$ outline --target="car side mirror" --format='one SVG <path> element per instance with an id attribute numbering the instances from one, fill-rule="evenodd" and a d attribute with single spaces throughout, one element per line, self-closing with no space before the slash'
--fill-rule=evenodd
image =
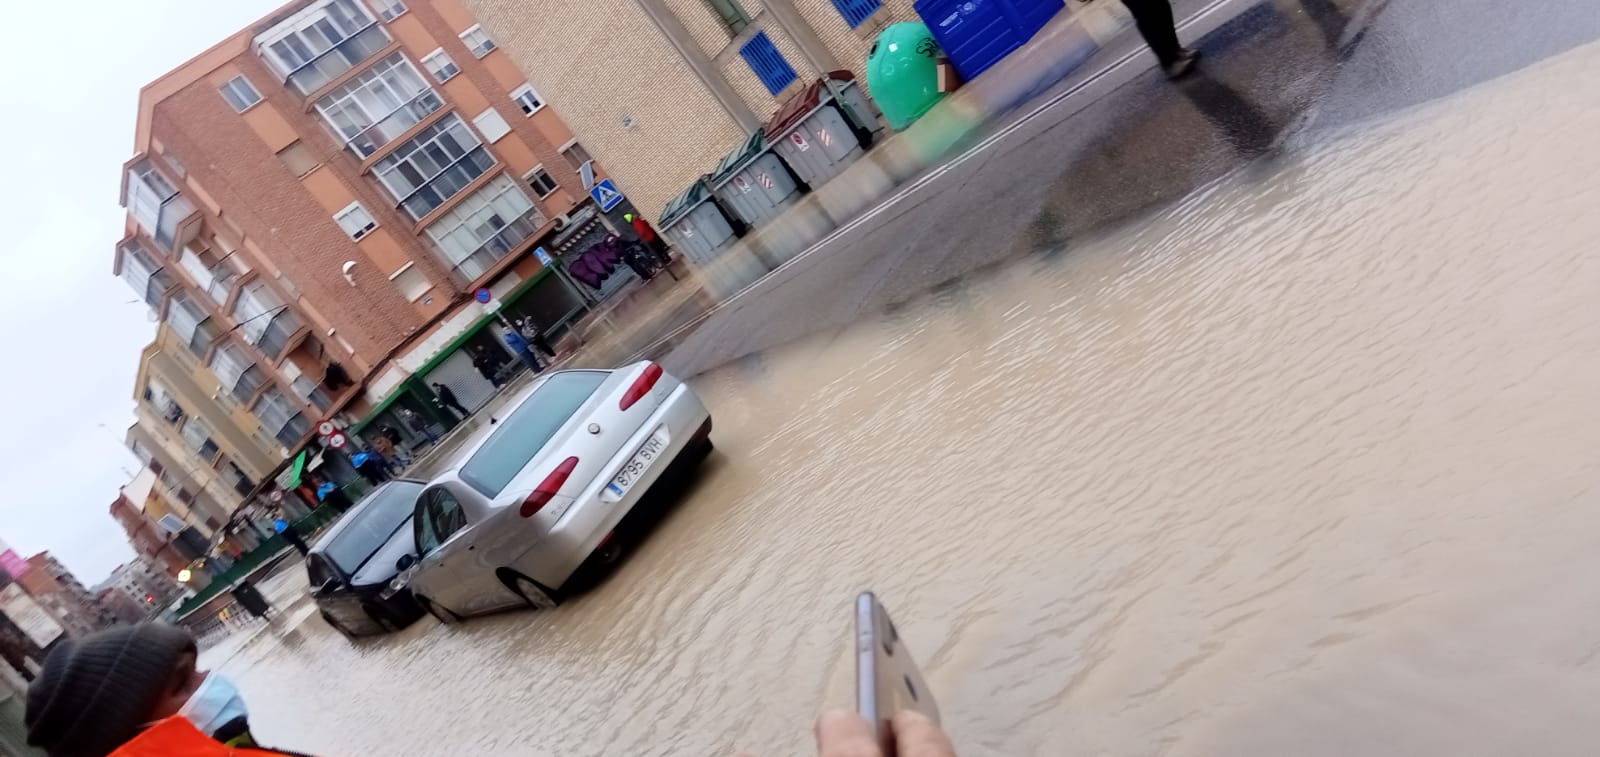
<path id="1" fill-rule="evenodd" d="M 397 571 L 404 572 L 417 563 L 417 558 L 413 555 L 407 554 L 402 556 L 397 560 L 396 565 Z"/>

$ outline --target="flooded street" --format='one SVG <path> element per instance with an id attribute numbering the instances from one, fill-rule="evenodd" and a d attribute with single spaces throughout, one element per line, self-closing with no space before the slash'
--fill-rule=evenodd
<path id="1" fill-rule="evenodd" d="M 919 660 L 962 755 L 1592 754 L 1600 736 L 1600 603 L 1588 588 L 1599 569 L 1600 313 L 1600 145 L 1600 96 L 1592 85 L 1600 47 L 1591 43 L 1479 86 L 1405 110 L 1294 136 L 1280 151 L 1117 230 L 986 269 L 865 321 L 736 361 L 695 380 L 716 418 L 719 452 L 671 515 L 604 583 L 553 612 L 511 614 L 446 628 L 427 619 L 394 638 L 353 646 L 315 619 L 281 637 L 264 635 L 228 661 L 264 743 L 320 754 L 696 755 L 809 753 L 810 721 L 824 704 L 850 705 L 849 604 L 858 589 L 878 591 Z"/>

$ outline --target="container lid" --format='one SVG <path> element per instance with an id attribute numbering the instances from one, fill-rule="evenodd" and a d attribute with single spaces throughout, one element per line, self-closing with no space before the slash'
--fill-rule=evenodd
<path id="1" fill-rule="evenodd" d="M 709 181 L 713 188 L 719 188 L 763 152 L 767 146 L 764 130 L 758 129 L 743 145 L 728 154 L 723 159 L 709 177 Z"/>
<path id="2" fill-rule="evenodd" d="M 710 175 L 703 175 L 692 183 L 683 193 L 673 199 L 665 206 L 660 219 L 660 227 L 664 230 L 672 226 L 686 216 L 697 206 L 710 197 L 710 191 L 706 182 Z"/>
<path id="3" fill-rule="evenodd" d="M 795 127 L 803 118 L 832 97 L 832 93 L 825 85 L 825 79 L 818 78 L 800 92 L 792 96 L 783 103 L 764 127 L 765 133 L 776 139 L 782 138 L 787 131 Z M 846 82 L 854 82 L 854 74 L 848 70 L 832 71 L 827 78 L 835 81 Z"/>

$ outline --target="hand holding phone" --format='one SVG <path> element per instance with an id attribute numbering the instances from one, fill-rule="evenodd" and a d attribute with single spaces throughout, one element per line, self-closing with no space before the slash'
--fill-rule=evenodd
<path id="1" fill-rule="evenodd" d="M 930 724 L 939 737 L 938 742 L 948 749 L 948 742 L 938 729 L 939 715 L 937 706 L 920 672 L 903 643 L 887 611 L 872 592 L 864 592 L 857 597 L 855 608 L 855 645 L 857 661 L 857 710 L 883 757 L 923 757 L 923 752 L 896 751 L 897 742 L 904 726 L 914 730 L 916 743 L 924 743 L 922 723 Z M 922 716 L 895 717 L 906 710 Z M 821 742 L 823 723 L 819 720 L 819 746 Z M 937 751 L 925 754 L 943 756 Z"/>

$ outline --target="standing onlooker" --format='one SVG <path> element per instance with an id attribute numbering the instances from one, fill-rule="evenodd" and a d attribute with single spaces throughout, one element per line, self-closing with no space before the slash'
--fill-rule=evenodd
<path id="1" fill-rule="evenodd" d="M 548 357 L 553 358 L 557 357 L 557 352 L 544 336 L 531 317 L 516 321 L 518 330 L 533 346 Z"/>
<path id="2" fill-rule="evenodd" d="M 398 412 L 409 427 L 426 438 L 430 444 L 439 441 L 438 435 L 433 432 L 430 422 L 420 414 L 406 407 L 401 407 Z"/>
<path id="3" fill-rule="evenodd" d="M 640 240 L 651 254 L 659 261 L 661 268 L 669 265 L 671 261 L 669 251 L 664 241 L 646 219 L 631 214 L 625 214 L 625 219 L 631 223 Z"/>
<path id="4" fill-rule="evenodd" d="M 527 340 L 513 329 L 506 327 L 502 327 L 500 336 L 505 345 L 536 374 L 542 372 L 543 367 L 531 351 Z"/>
<path id="5" fill-rule="evenodd" d="M 303 555 L 309 555 L 309 547 L 297 529 L 281 514 L 275 521 L 275 530 L 284 537 L 287 542 Z"/>
<path id="6" fill-rule="evenodd" d="M 481 346 L 476 349 L 473 359 L 474 366 L 485 379 L 491 383 L 497 389 L 505 383 L 499 376 L 499 369 L 500 363 L 494 359 L 487 348 Z"/>
<path id="7" fill-rule="evenodd" d="M 436 394 L 441 407 L 452 411 L 463 420 L 471 414 L 459 401 L 452 389 L 448 386 L 440 382 L 434 382 L 432 386 Z"/>
<path id="8" fill-rule="evenodd" d="M 1178 39 L 1173 11 L 1169 0 L 1121 0 L 1131 13 L 1141 35 L 1157 57 L 1169 79 L 1181 78 L 1192 71 L 1198 58 L 1197 53 L 1182 46 Z"/>

